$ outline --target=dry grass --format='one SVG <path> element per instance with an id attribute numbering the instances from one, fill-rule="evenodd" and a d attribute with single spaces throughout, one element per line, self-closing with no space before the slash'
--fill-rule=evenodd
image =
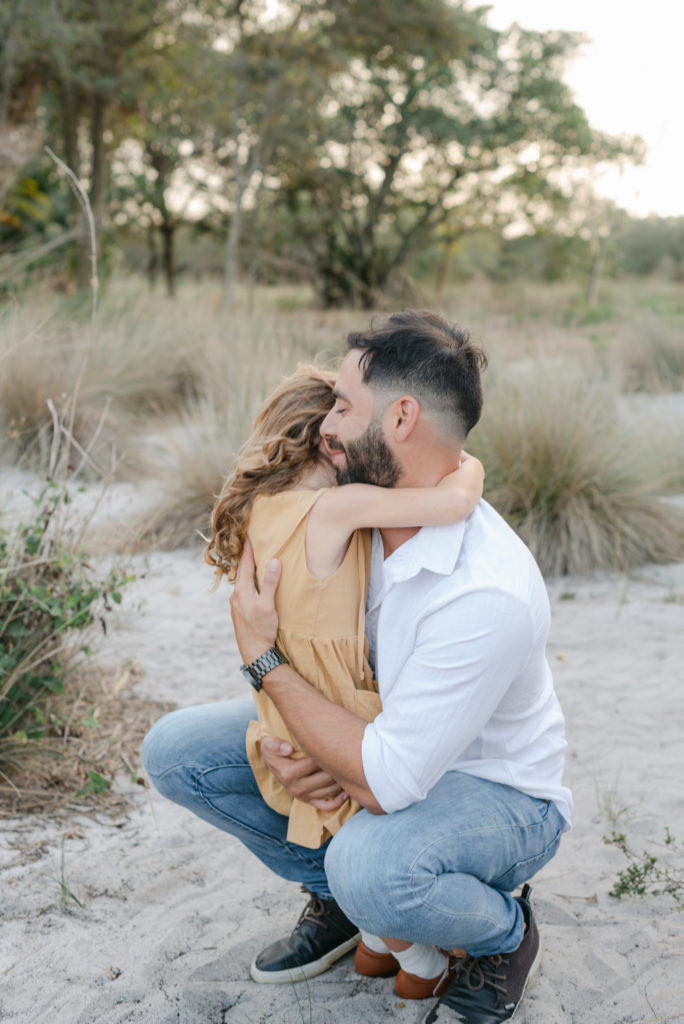
<path id="1" fill-rule="evenodd" d="M 185 285 L 177 302 L 150 295 L 134 284 L 122 281 L 103 297 L 95 326 L 62 309 L 38 330 L 31 329 L 48 315 L 40 300 L 31 306 L 31 314 L 14 312 L 0 323 L 0 404 L 4 421 L 39 467 L 44 465 L 51 443 L 51 423 L 45 396 L 73 395 L 80 374 L 72 431 L 82 445 L 88 444 L 108 408 L 93 454 L 96 464 L 109 473 L 116 462 L 118 477 L 157 483 L 158 508 L 140 529 L 149 545 L 183 543 L 206 525 L 208 509 L 251 425 L 256 407 L 281 376 L 301 360 L 329 362 L 343 353 L 347 331 L 369 324 L 371 314 L 348 310 L 326 312 L 306 307 L 311 297 L 307 289 L 280 287 L 240 290 L 231 316 L 222 314 L 219 293 L 209 284 Z M 528 420 L 507 424 L 513 438 L 530 431 L 524 443 L 532 461 L 524 494 L 514 496 L 518 464 L 491 426 L 488 484 L 549 567 L 611 565 L 669 548 L 660 541 L 639 540 L 636 534 L 661 533 L 658 494 L 675 488 L 680 472 L 675 444 L 669 457 L 670 482 L 649 462 L 649 481 L 633 480 L 624 464 L 629 443 L 622 432 L 614 433 L 614 412 L 600 421 L 581 382 L 577 394 L 559 395 L 549 401 L 542 393 L 525 410 Z M 662 365 L 646 349 L 649 336 L 671 369 L 679 355 L 677 295 L 664 282 L 606 283 L 600 307 L 588 312 L 580 285 L 515 282 L 505 286 L 475 280 L 425 302 L 471 329 L 498 369 L 568 357 L 586 367 L 590 379 L 616 365 L 634 348 L 649 367 Z M 557 456 L 573 460 L 579 438 L 588 451 L 596 450 L 597 470 L 611 501 L 585 487 L 565 511 L 576 526 L 589 516 L 604 523 L 595 532 L 587 521 L 577 545 L 555 520 L 564 496 L 578 486 L 573 474 L 587 468 L 574 463 L 567 468 L 567 487 L 559 477 Z M 538 409 L 551 450 L 547 458 L 535 447 L 533 409 Z M 626 518 L 622 533 L 611 519 L 623 506 Z M 584 413 L 572 420 L 570 407 L 576 399 Z M 517 416 L 504 397 L 501 415 Z M 488 408 L 495 408 L 494 393 L 488 396 Z M 548 554 L 558 540 L 558 556 Z"/>
<path id="2" fill-rule="evenodd" d="M 226 409 L 220 411 L 205 399 L 196 403 L 148 445 L 146 453 L 141 459 L 142 469 L 146 466 L 159 482 L 157 507 L 149 514 L 146 522 L 140 524 L 134 543 L 137 548 L 172 548 L 199 540 L 199 531 L 206 532 L 215 495 L 219 492 L 239 446 L 239 426 L 233 425 Z"/>
<path id="3" fill-rule="evenodd" d="M 19 742 L 5 751 L 0 779 L 0 817 L 13 818 L 19 815 L 50 812 L 106 810 L 114 814 L 129 806 L 128 798 L 118 788 L 108 785 L 116 774 L 124 771 L 142 784 L 140 750 L 142 739 L 151 726 L 162 714 L 171 709 L 170 705 L 140 699 L 131 693 L 138 671 L 134 666 L 127 666 L 115 675 L 83 666 L 72 677 L 66 693 L 51 696 L 44 709 L 51 726 L 45 737 L 35 741 Z M 93 777 L 104 780 L 100 785 L 93 785 Z"/>
<path id="4" fill-rule="evenodd" d="M 600 568 L 619 570 L 645 562 L 675 561 L 684 558 L 684 519 L 679 511 L 662 501 L 670 467 L 646 435 L 630 429 L 618 412 L 617 395 L 611 385 L 597 378 L 592 368 L 559 362 L 520 367 L 518 373 L 507 372 L 488 384 L 486 412 L 470 446 L 484 461 L 487 471 L 485 497 L 506 517 L 532 551 L 545 575 L 584 573 Z"/>
<path id="5" fill-rule="evenodd" d="M 91 452 L 83 467 L 110 477 L 115 463 L 118 475 L 147 484 L 158 504 L 129 536 L 155 547 L 185 543 L 207 526 L 208 512 L 263 398 L 298 361 L 330 362 L 344 353 L 346 333 L 370 323 L 370 314 L 349 310 L 326 312 L 306 307 L 311 297 L 305 289 L 273 288 L 240 292 L 229 319 L 221 312 L 221 297 L 210 285 L 184 286 L 176 303 L 123 282 L 103 297 L 94 326 L 84 314 L 39 296 L 22 310 L 11 308 L 0 318 L 0 453 L 45 469 L 55 451 L 48 397 L 62 414 L 60 444 L 72 447 L 71 470 L 82 459 L 72 441 Z M 656 418 L 630 402 L 647 401 L 646 396 L 623 397 L 619 413 L 617 390 L 600 378 L 621 352 L 636 375 L 631 345 L 652 369 L 657 359 L 646 351 L 646 324 L 659 347 L 679 357 L 676 296 L 653 285 L 611 290 L 605 307 L 584 323 L 578 286 L 544 286 L 518 282 L 502 289 L 485 282 L 471 282 L 436 301 L 426 296 L 425 303 L 469 327 L 491 355 L 485 416 L 471 443 L 487 465 L 486 495 L 527 541 L 546 575 L 623 568 L 639 562 L 684 559 L 684 518 L 660 496 L 684 489 L 684 435 L 669 411 Z M 7 815 L 68 807 L 123 806 L 126 799 L 105 784 L 122 767 L 136 774 L 140 739 L 162 709 L 129 694 L 130 673 L 111 678 L 83 667 L 83 674 L 70 675 L 65 694 L 49 697 L 47 734 L 39 742 L 21 738 L 9 749 L 0 786 L 0 813 Z M 100 540 L 111 549 L 114 531 L 109 523 Z"/>
<path id="6" fill-rule="evenodd" d="M 186 403 L 175 416 L 165 420 L 163 428 L 147 436 L 125 460 L 141 480 L 153 478 L 159 482 L 157 509 L 137 533 L 137 546 L 174 547 L 198 538 L 198 531 L 207 532 L 210 509 L 241 446 L 249 433 L 257 408 L 283 375 L 308 355 L 307 346 L 271 321 L 260 318 L 251 324 L 245 320 L 234 325 L 224 343 L 215 340 L 205 346 L 197 373 L 198 396 Z"/>
<path id="7" fill-rule="evenodd" d="M 240 428 L 230 430 L 235 437 L 243 437 L 245 416 L 250 420 L 254 406 L 294 363 L 323 354 L 324 359 L 340 352 L 347 327 L 344 314 L 326 314 L 311 310 L 280 311 L 285 295 L 275 288 L 251 298 L 241 295 L 237 310 L 227 318 L 221 311 L 219 297 L 207 286 L 187 287 L 178 303 L 152 296 L 130 283 L 121 283 L 104 296 L 94 324 L 80 311 L 41 296 L 23 308 L 9 307 L 0 319 L 0 435 L 5 456 L 41 472 L 46 469 L 53 437 L 53 420 L 47 403 L 49 398 L 59 412 L 68 406 L 71 411 L 71 429 L 77 444 L 84 448 L 98 434 L 90 454 L 103 473 L 111 474 L 113 466 L 120 463 L 118 476 L 135 476 L 139 470 L 136 447 L 141 434 L 158 429 L 160 417 L 194 414 L 197 406 L 208 402 Z"/>
<path id="8" fill-rule="evenodd" d="M 676 391 L 684 388 L 684 318 L 664 318 L 652 312 L 642 314 L 634 319 L 621 336 L 616 346 L 619 363 L 618 370 L 623 391 L 659 392 Z"/>
<path id="9" fill-rule="evenodd" d="M 621 396 L 619 407 L 623 420 L 630 430 L 640 433 L 647 441 L 650 448 L 658 454 L 658 459 L 664 469 L 664 492 L 670 494 L 684 494 L 684 393 L 662 393 L 657 399 L 646 393 L 629 393 Z"/>

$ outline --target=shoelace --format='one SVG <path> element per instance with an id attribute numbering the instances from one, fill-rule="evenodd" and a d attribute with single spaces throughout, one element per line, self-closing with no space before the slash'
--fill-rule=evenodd
<path id="1" fill-rule="evenodd" d="M 507 964 L 508 960 L 500 954 L 489 956 L 477 957 L 468 957 L 460 966 L 461 971 L 466 985 L 471 991 L 478 991 L 486 985 L 498 992 L 506 993 L 505 983 L 507 979 L 506 973 L 500 973 L 500 968 Z"/>
<path id="2" fill-rule="evenodd" d="M 325 904 L 321 897 L 302 886 L 302 891 L 309 895 L 310 899 L 299 918 L 297 925 L 301 924 L 304 920 L 310 920 L 327 930 L 328 926 L 323 919 L 326 913 L 326 909 Z"/>
<path id="3" fill-rule="evenodd" d="M 454 965 L 452 959 L 447 954 L 445 968 L 434 986 L 432 994 L 436 996 L 446 978 L 454 973 Z"/>

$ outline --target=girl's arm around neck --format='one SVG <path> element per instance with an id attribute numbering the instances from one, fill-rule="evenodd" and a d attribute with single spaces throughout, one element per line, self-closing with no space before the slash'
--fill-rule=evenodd
<path id="1" fill-rule="evenodd" d="M 387 488 L 364 484 L 351 484 L 326 490 L 312 508 L 307 525 L 306 551 L 309 570 L 322 579 L 332 573 L 341 562 L 351 534 L 357 529 L 368 527 L 388 528 L 445 525 L 461 521 L 473 511 L 483 493 L 484 470 L 480 460 L 464 454 L 462 465 L 456 470 L 446 475 L 436 486 L 417 488 Z"/>

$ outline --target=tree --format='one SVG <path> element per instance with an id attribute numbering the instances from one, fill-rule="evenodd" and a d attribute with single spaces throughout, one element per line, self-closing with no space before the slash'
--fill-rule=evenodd
<path id="1" fill-rule="evenodd" d="M 343 23 L 340 11 L 330 7 L 334 23 L 320 26 L 318 45 L 347 53 L 345 70 L 334 75 L 320 100 L 292 135 L 306 138 L 308 146 L 278 153 L 283 198 L 293 213 L 296 231 L 311 253 L 323 300 L 328 305 L 352 301 L 371 307 L 413 249 L 427 241 L 439 224 L 446 242 L 465 231 L 515 222 L 524 230 L 527 225 L 548 223 L 558 206 L 571 200 L 573 172 L 585 166 L 637 152 L 634 143 L 596 133 L 560 78 L 564 64 L 582 38 L 567 32 L 528 32 L 517 26 L 498 33 L 486 24 L 486 8 L 469 9 L 440 0 L 426 0 L 410 5 L 375 5 L 372 12 L 358 0 Z"/>
<path id="2" fill-rule="evenodd" d="M 19 26 L 15 33 L 24 44 L 20 54 L 13 48 L 12 81 L 3 92 L 11 102 L 29 78 L 33 85 L 35 107 L 40 101 L 44 110 L 45 130 L 62 159 L 80 180 L 86 181 L 89 199 L 98 227 L 102 225 L 106 208 L 109 158 L 108 151 L 114 137 L 112 117 L 132 103 L 146 69 L 141 59 L 153 35 L 162 40 L 164 28 L 180 16 L 190 0 L 54 0 L 48 5 L 36 0 L 14 0 Z M 79 284 L 86 285 L 90 273 L 88 236 L 79 205 L 74 196 L 71 216 L 79 226 L 77 242 L 77 275 Z"/>
<path id="3" fill-rule="evenodd" d="M 156 236 L 161 236 L 161 262 L 168 295 L 175 295 L 176 279 L 175 240 L 179 226 L 185 221 L 188 208 L 199 195 L 205 196 L 205 206 L 210 204 L 209 191 L 219 183 L 215 176 L 212 182 L 214 129 L 213 119 L 218 113 L 221 91 L 220 56 L 212 47 L 210 26 L 200 20 L 179 20 L 156 47 L 150 48 L 140 61 L 140 85 L 133 103 L 119 125 L 120 142 L 112 158 L 112 216 L 119 226 L 133 223 L 147 230 L 149 250 L 148 270 L 152 278 L 156 270 Z"/>

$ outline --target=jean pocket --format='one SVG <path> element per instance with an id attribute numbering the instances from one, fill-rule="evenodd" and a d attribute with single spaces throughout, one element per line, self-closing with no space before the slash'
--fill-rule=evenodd
<path id="1" fill-rule="evenodd" d="M 559 830 L 550 843 L 540 852 L 526 859 L 522 859 L 515 864 L 505 873 L 490 881 L 490 886 L 508 892 L 512 891 L 525 882 L 529 880 L 550 861 L 557 851 L 561 840 L 561 831 Z"/>

